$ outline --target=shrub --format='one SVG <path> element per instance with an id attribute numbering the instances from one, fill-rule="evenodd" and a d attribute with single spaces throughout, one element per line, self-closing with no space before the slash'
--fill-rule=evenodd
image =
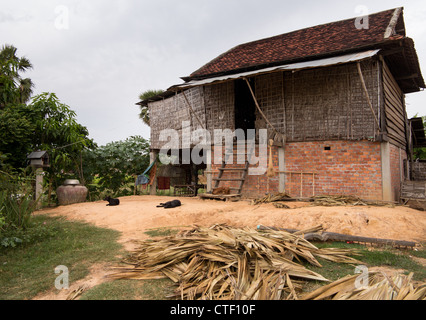
<path id="1" fill-rule="evenodd" d="M 8 173 L 0 171 L 0 245 L 5 246 L 14 246 L 18 243 L 22 242 L 22 239 L 16 235 L 26 231 L 30 224 L 31 216 L 32 213 L 35 209 L 36 203 L 33 199 L 33 194 L 31 188 L 31 179 L 22 174 L 20 175 Z"/>

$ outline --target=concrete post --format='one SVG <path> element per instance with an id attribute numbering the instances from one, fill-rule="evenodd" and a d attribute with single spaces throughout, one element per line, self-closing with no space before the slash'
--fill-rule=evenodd
<path id="1" fill-rule="evenodd" d="M 36 209 L 38 210 L 42 208 L 41 196 L 43 191 L 43 177 L 44 177 L 42 168 L 37 168 L 36 171 L 36 183 L 35 185 L 36 191 L 35 195 L 37 203 L 36 205 Z"/>
<path id="2" fill-rule="evenodd" d="M 382 191 L 383 201 L 394 201 L 392 192 L 391 177 L 390 154 L 390 147 L 389 142 L 382 142 L 381 145 L 381 158 L 382 180 Z"/>
<path id="3" fill-rule="evenodd" d="M 282 193 L 285 191 L 285 172 L 284 174 L 285 168 L 285 150 L 283 146 L 282 148 L 278 148 L 279 169 L 280 173 L 279 174 L 279 192 Z"/>

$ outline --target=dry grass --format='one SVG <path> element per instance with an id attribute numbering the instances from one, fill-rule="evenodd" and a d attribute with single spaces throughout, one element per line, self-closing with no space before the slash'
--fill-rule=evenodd
<path id="1" fill-rule="evenodd" d="M 394 276 L 390 278 L 383 273 L 370 273 L 368 276 L 368 285 L 360 286 L 356 285 L 359 275 L 348 276 L 320 288 L 304 296 L 303 300 L 327 300 L 331 299 L 336 300 L 426 300 L 426 283 L 415 286 L 412 281 L 413 273 L 408 276 L 400 274 Z"/>
<path id="2" fill-rule="evenodd" d="M 124 261 L 130 267 L 117 267 L 117 271 L 112 277 L 116 279 L 155 279 L 168 278 L 175 282 L 177 288 L 168 298 L 193 299 L 220 299 L 233 300 L 258 299 L 263 300 L 286 299 L 298 299 L 304 282 L 308 280 L 329 281 L 320 274 L 306 268 L 301 264 L 306 262 L 317 267 L 322 267 L 316 258 L 320 258 L 338 263 L 346 263 L 357 264 L 362 263 L 349 255 L 358 254 L 354 249 L 330 248 L 318 248 L 303 238 L 302 233 L 318 231 L 319 227 L 293 234 L 283 231 L 268 230 L 261 232 L 250 229 L 239 229 L 221 225 L 216 225 L 210 228 L 197 228 L 157 241 L 144 241 L 140 243 L 140 248 Z"/>

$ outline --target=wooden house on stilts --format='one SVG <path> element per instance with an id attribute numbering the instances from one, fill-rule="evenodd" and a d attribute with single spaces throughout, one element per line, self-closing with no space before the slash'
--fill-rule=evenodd
<path id="1" fill-rule="evenodd" d="M 392 201 L 399 200 L 401 182 L 409 178 L 411 137 L 405 104 L 405 94 L 421 91 L 425 86 L 413 41 L 406 34 L 402 7 L 369 15 L 367 28 L 358 25 L 356 18 L 321 25 L 239 45 L 222 54 L 183 79 L 184 83 L 173 86 L 161 95 L 139 102 L 149 107 L 151 128 L 151 151 L 156 155 L 170 140 L 165 141 L 163 133 L 171 130 L 177 133 L 179 143 L 170 148 L 168 154 L 175 154 L 181 167 L 182 163 L 192 178 L 198 170 L 205 170 L 207 178 L 207 192 L 223 185 L 231 188 L 232 193 L 248 197 L 283 192 L 295 197 L 310 197 L 314 195 L 354 195 L 364 199 Z M 250 156 L 264 157 L 270 171 L 250 175 L 247 170 L 256 166 L 246 156 L 243 162 L 235 161 L 241 154 L 237 141 L 230 147 L 203 149 L 204 162 L 196 163 L 191 159 L 183 161 L 200 143 L 186 133 L 205 129 L 212 137 L 209 146 L 214 146 L 218 141 L 213 138 L 217 132 L 229 132 L 267 129 L 266 155 L 259 155 L 259 136 L 256 132 L 256 147 Z M 233 164 L 224 164 L 223 159 L 234 158 Z M 251 151 L 246 148 L 243 157 Z M 189 183 L 198 183 L 193 178 Z"/>

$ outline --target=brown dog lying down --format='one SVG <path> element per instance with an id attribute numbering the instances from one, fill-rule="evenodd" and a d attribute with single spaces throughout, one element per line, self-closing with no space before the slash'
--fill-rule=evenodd
<path id="1" fill-rule="evenodd" d="M 230 188 L 228 187 L 220 187 L 213 190 L 213 195 L 229 195 L 230 193 Z"/>

